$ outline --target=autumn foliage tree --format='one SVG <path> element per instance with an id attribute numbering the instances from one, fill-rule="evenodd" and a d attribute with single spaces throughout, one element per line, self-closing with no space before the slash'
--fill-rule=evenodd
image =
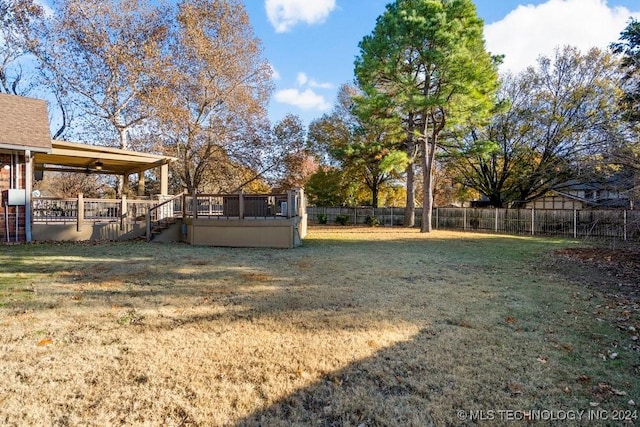
<path id="1" fill-rule="evenodd" d="M 271 178 L 275 191 L 284 191 L 304 187 L 310 176 L 318 170 L 318 161 L 307 148 L 306 131 L 300 118 L 289 113 L 281 120 L 275 124 L 272 133 L 273 140 L 263 155 L 263 163 L 268 170 L 263 174 Z"/>
<path id="2" fill-rule="evenodd" d="M 365 185 L 371 194 L 368 203 L 377 208 L 379 203 L 379 194 L 384 184 L 399 175 L 406 165 L 406 155 L 398 149 L 399 142 L 402 138 L 400 126 L 392 120 L 373 119 L 378 112 L 373 104 L 366 101 L 366 96 L 362 96 L 356 87 L 344 84 L 340 90 L 334 110 L 331 114 L 327 114 L 310 124 L 309 140 L 316 152 L 325 153 L 330 159 L 328 163 L 339 165 L 346 174 Z"/>
<path id="3" fill-rule="evenodd" d="M 167 47 L 163 50 L 163 68 L 158 68 L 152 79 L 158 83 L 151 102 L 158 125 L 162 131 L 161 137 L 166 154 L 174 155 L 178 160 L 172 167 L 182 186 L 192 193 L 203 189 L 209 171 L 217 167 L 217 162 L 228 161 L 242 163 L 269 140 L 260 136 L 264 129 L 265 108 L 271 91 L 271 68 L 261 56 L 261 44 L 254 34 L 242 1 L 183 0 L 173 10 L 172 19 L 175 23 L 171 28 Z"/>

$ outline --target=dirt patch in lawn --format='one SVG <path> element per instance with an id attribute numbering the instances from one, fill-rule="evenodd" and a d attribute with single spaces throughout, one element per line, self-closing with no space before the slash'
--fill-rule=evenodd
<path id="1" fill-rule="evenodd" d="M 631 249 L 587 248 L 566 248 L 556 251 L 556 255 L 560 258 L 561 268 L 568 273 L 574 272 L 578 267 L 581 271 L 580 280 L 593 288 L 619 298 L 627 298 L 631 302 L 637 305 L 640 301 L 640 249 L 636 248 Z"/>
<path id="2" fill-rule="evenodd" d="M 580 287 L 588 290 L 589 296 L 602 295 L 603 302 L 594 306 L 592 313 L 596 320 L 614 325 L 625 335 L 619 344 L 639 354 L 640 347 L 640 249 L 636 248 L 615 249 L 599 247 L 592 248 L 574 247 L 555 251 L 555 271 L 559 272 L 569 281 Z M 636 374 L 640 373 L 640 363 L 634 367 Z"/>

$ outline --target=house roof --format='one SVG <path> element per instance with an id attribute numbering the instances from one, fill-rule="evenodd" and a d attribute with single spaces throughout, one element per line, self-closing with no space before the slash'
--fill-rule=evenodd
<path id="1" fill-rule="evenodd" d="M 572 179 L 554 186 L 554 190 L 561 192 L 572 191 L 581 191 L 604 190 L 620 191 L 630 189 L 634 184 L 633 177 L 619 173 L 606 177 L 593 177 L 589 176 L 576 179 Z"/>
<path id="2" fill-rule="evenodd" d="M 23 151 L 30 150 L 37 152 L 47 152 L 51 150 L 51 139 L 46 101 L 42 100 L 6 94 L 0 94 L 0 148 Z"/>
<path id="3" fill-rule="evenodd" d="M 173 157 L 151 154 L 100 146 L 53 140 L 51 142 L 52 148 L 49 153 L 38 153 L 34 154 L 35 170 L 49 171 L 93 173 L 126 175 L 140 172 L 170 163 L 176 159 Z"/>

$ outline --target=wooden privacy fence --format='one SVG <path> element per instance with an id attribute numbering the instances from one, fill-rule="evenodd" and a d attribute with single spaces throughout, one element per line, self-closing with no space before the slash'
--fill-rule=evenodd
<path id="1" fill-rule="evenodd" d="M 432 225 L 434 229 L 478 231 L 509 234 L 564 237 L 575 238 L 615 238 L 623 240 L 640 240 L 640 210 L 569 210 L 523 209 L 469 208 L 435 208 L 432 217 Z M 334 224 L 338 216 L 348 216 L 348 224 L 365 224 L 367 216 L 375 216 L 381 225 L 394 226 L 403 226 L 404 208 L 387 207 L 383 208 L 360 207 L 356 208 L 334 207 L 307 207 L 308 222 L 319 223 L 319 216 L 326 216 L 327 224 Z M 422 219 L 422 209 L 416 209 L 416 226 L 420 226 Z"/>

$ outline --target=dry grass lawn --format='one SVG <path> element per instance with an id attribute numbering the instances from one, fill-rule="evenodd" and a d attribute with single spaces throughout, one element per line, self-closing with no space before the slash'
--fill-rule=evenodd
<path id="1" fill-rule="evenodd" d="M 577 244 L 569 241 L 441 232 L 423 236 L 415 230 L 380 228 L 312 227 L 303 247 L 289 250 L 211 248 L 174 244 L 116 243 L 0 246 L 0 424 L 14 426 L 200 425 L 205 426 L 273 425 L 356 426 L 404 425 L 408 426 L 476 424 L 460 418 L 459 411 L 557 411 L 622 410 L 631 426 L 640 394 L 637 312 L 599 292 L 593 275 L 584 275 L 579 265 L 555 262 L 554 250 Z M 490 425 L 514 425 L 495 413 Z M 582 420 L 575 424 L 602 425 Z"/>

